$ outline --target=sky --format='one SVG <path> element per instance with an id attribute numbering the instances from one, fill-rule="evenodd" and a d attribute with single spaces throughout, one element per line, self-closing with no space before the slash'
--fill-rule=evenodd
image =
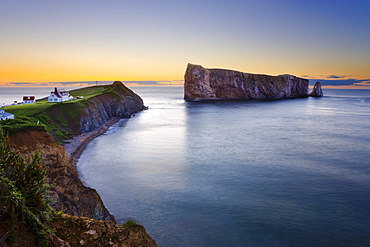
<path id="1" fill-rule="evenodd" d="M 356 86 L 360 88 L 370 88 L 370 0 L 364 0 L 216 0 L 133 0 L 0 0 L 0 86 L 13 86 L 42 85 L 59 83 L 63 84 L 102 81 L 127 81 L 132 84 L 153 85 L 182 85 L 187 63 L 199 64 L 207 68 L 225 68 L 251 73 L 275 75 L 289 74 L 314 80 L 321 80 L 324 85 L 335 85 L 339 87 Z"/>

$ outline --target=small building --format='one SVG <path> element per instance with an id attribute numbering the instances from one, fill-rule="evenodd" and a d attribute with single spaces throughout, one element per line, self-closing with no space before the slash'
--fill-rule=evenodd
<path id="1" fill-rule="evenodd" d="M 8 113 L 1 109 L 0 110 L 0 122 L 1 120 L 14 119 L 14 114 Z"/>
<path id="2" fill-rule="evenodd" d="M 55 89 L 50 95 L 48 98 L 48 102 L 53 102 L 53 103 L 57 102 L 61 102 L 66 101 L 73 99 L 73 98 L 69 93 L 68 91 L 61 89 L 63 90 L 58 90 L 55 86 Z"/>
<path id="3" fill-rule="evenodd" d="M 35 96 L 23 96 L 23 104 L 35 103 Z"/>

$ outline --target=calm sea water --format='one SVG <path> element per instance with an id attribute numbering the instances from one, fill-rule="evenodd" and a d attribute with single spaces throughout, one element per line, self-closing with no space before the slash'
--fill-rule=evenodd
<path id="1" fill-rule="evenodd" d="M 144 100 L 149 109 L 128 120 L 123 120 L 104 135 L 90 143 L 78 163 L 78 170 L 85 184 L 98 190 L 107 207 L 120 223 L 128 219 L 138 220 L 161 247 L 185 246 L 370 246 L 370 90 L 324 90 L 325 97 L 272 101 L 184 102 L 182 88 L 153 88 L 133 88 Z"/>

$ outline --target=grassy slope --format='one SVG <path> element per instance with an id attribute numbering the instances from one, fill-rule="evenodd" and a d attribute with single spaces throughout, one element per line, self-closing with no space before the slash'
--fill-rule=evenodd
<path id="1" fill-rule="evenodd" d="M 117 94 L 116 84 L 110 85 L 96 86 L 83 88 L 70 91 L 70 94 L 75 98 L 82 95 L 83 99 L 54 103 L 49 103 L 47 98 L 39 100 L 36 103 L 20 105 L 15 105 L 4 107 L 2 109 L 15 115 L 16 119 L 7 121 L 8 128 L 10 132 L 15 132 L 11 130 L 12 122 L 13 121 L 20 117 L 29 117 L 26 122 L 23 123 L 24 130 L 28 130 L 27 125 L 35 125 L 39 121 L 49 133 L 52 133 L 55 138 L 61 141 L 65 139 L 69 139 L 73 134 L 73 128 L 79 121 L 81 114 L 83 114 L 83 108 L 87 107 L 87 102 L 92 98 L 99 95 L 108 93 L 115 95 Z M 18 125 L 16 130 L 22 129 Z M 48 116 L 53 116 L 52 119 Z"/>
<path id="2" fill-rule="evenodd" d="M 85 98 L 76 100 L 58 103 L 49 103 L 47 98 L 39 100 L 38 99 L 36 103 L 20 105 L 13 105 L 1 108 L 6 111 L 15 115 L 15 117 L 26 116 L 32 116 L 40 113 L 44 111 L 54 105 L 59 104 L 69 104 L 83 101 L 95 96 L 102 94 L 108 91 L 113 86 L 109 85 L 103 86 L 97 86 L 78 89 L 69 92 L 73 97 L 77 98 L 77 96 L 82 96 Z"/>

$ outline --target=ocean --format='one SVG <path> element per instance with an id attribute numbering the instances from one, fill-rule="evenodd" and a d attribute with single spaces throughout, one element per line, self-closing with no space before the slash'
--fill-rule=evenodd
<path id="1" fill-rule="evenodd" d="M 106 133 L 90 142 L 77 164 L 79 175 L 86 185 L 96 189 L 119 224 L 127 220 L 134 220 L 143 225 L 160 247 L 221 246 L 347 246 L 370 246 L 370 90 L 324 90 L 325 97 L 266 101 L 184 102 L 183 97 L 183 87 L 138 87 L 132 89 L 142 97 L 149 109 L 129 119 L 123 119 Z"/>
<path id="2" fill-rule="evenodd" d="M 107 207 L 120 224 L 129 219 L 139 221 L 161 247 L 190 246 L 370 246 L 370 90 L 323 90 L 326 97 L 264 101 L 184 102 L 182 88 L 148 87 L 144 88 L 133 88 L 144 100 L 149 109 L 138 114 L 132 118 L 123 120 L 102 136 L 90 143 L 77 164 L 80 176 L 86 185 L 97 189 Z"/>

